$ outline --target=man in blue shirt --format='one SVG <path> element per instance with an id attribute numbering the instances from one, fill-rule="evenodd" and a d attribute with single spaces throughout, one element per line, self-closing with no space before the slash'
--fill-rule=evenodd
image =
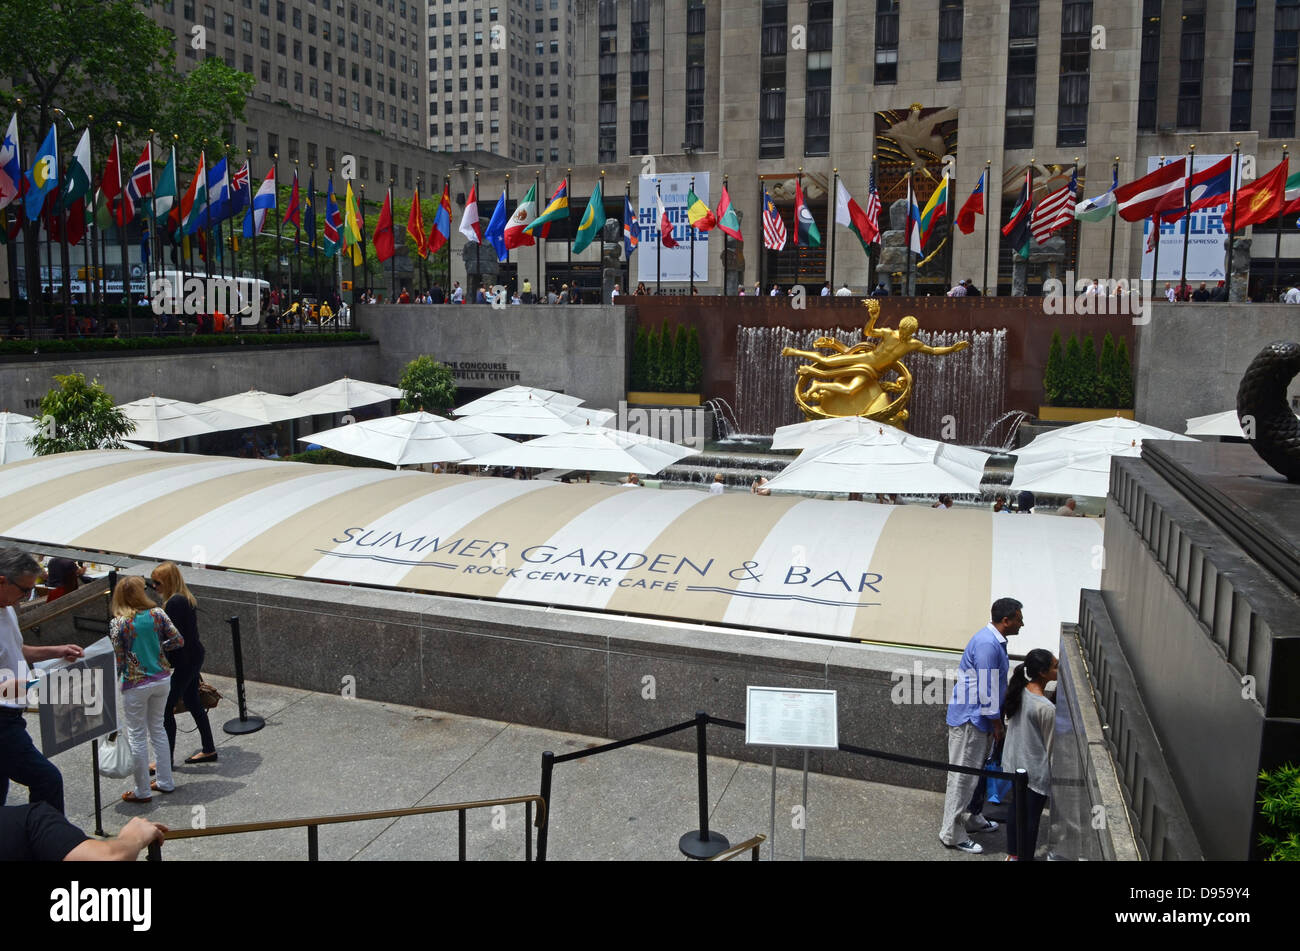
<path id="1" fill-rule="evenodd" d="M 1003 737 L 1002 705 L 1006 690 L 1009 666 L 1007 638 L 1018 633 L 1023 626 L 1022 603 L 1012 598 L 1002 598 L 992 605 L 991 622 L 972 637 L 961 657 L 957 679 L 947 710 L 949 763 L 980 769 L 984 766 L 993 743 Z M 943 818 L 939 836 L 944 846 L 975 854 L 983 853 L 983 848 L 970 839 L 969 832 L 993 831 L 998 825 L 977 812 L 967 815 L 967 809 L 980 777 L 968 773 L 948 772 Z"/>

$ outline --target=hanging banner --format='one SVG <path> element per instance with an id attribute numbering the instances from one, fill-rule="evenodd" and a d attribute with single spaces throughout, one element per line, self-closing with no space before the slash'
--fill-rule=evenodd
<path id="1" fill-rule="evenodd" d="M 1153 275 L 1156 254 L 1154 247 L 1149 248 L 1152 219 L 1144 219 L 1142 234 L 1143 247 L 1142 278 L 1147 279 L 1173 281 L 1226 281 L 1225 273 L 1228 225 L 1224 215 L 1227 204 L 1197 210 L 1177 221 L 1161 223 L 1159 246 L 1159 275 Z M 1228 156 L 1222 154 L 1208 155 L 1196 154 L 1194 171 L 1201 171 Z M 1190 231 L 1187 236 L 1187 277 L 1182 276 L 1184 233 L 1190 224 Z M 1161 165 L 1159 157 L 1149 156 L 1147 162 L 1146 173 L 1154 171 Z M 1194 201 L 1201 196 L 1195 190 L 1192 197 Z M 1240 188 L 1240 158 L 1237 173 Z M 1186 161 L 1180 157 L 1173 161 Z"/>
<path id="2" fill-rule="evenodd" d="M 687 283 L 691 280 L 691 229 L 687 212 L 687 199 L 693 178 L 695 194 L 712 208 L 709 172 L 693 173 L 673 173 L 639 177 L 637 202 L 640 230 L 640 242 L 635 253 L 639 259 L 637 279 L 648 284 L 655 281 Z M 694 242 L 694 281 L 698 284 L 707 283 L 709 278 L 709 238 L 714 232 L 696 231 Z M 659 186 L 662 204 L 672 227 L 672 237 L 678 243 L 675 248 L 658 247 L 660 236 L 660 219 L 656 204 L 656 182 Z"/>

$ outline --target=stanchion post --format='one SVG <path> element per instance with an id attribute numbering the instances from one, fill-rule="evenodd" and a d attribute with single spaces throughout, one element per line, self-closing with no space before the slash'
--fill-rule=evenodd
<path id="1" fill-rule="evenodd" d="M 234 735 L 248 734 L 262 729 L 265 725 L 265 720 L 261 717 L 248 715 L 247 711 L 239 617 L 232 616 L 226 620 L 231 628 L 232 646 L 235 668 L 239 717 L 226 722 L 223 727 L 226 733 Z"/>
<path id="2" fill-rule="evenodd" d="M 689 858 L 707 859 L 727 849 L 729 845 L 727 838 L 718 833 L 709 831 L 708 814 L 709 805 L 707 775 L 707 727 L 709 720 L 708 713 L 697 711 L 695 719 L 697 747 L 697 772 L 699 820 L 699 828 L 683 835 L 679 841 L 679 850 Z"/>
<path id="3" fill-rule="evenodd" d="M 546 811 L 547 821 L 538 831 L 537 844 L 537 861 L 542 863 L 546 861 L 549 828 L 553 811 L 551 807 L 551 793 L 555 754 L 551 751 L 545 751 L 542 755 L 542 776 L 539 794 L 543 802 L 543 807 Z"/>
<path id="4" fill-rule="evenodd" d="M 1013 783 L 1015 796 L 1014 811 L 1017 833 L 1017 859 L 1021 861 L 1034 861 L 1034 846 L 1029 849 L 1029 854 L 1025 855 L 1024 843 L 1028 829 L 1028 782 L 1027 771 L 1023 768 L 1018 768 Z"/>
<path id="5" fill-rule="evenodd" d="M 151 862 L 160 862 L 162 858 L 161 851 L 161 843 L 154 841 L 149 844 L 147 848 L 147 860 Z"/>
<path id="6" fill-rule="evenodd" d="M 458 862 L 465 862 L 467 859 L 466 849 L 467 839 L 466 809 L 458 809 Z"/>
<path id="7" fill-rule="evenodd" d="M 106 836 L 102 823 L 102 803 L 99 764 L 99 746 L 98 739 L 93 739 L 92 744 L 92 761 L 93 787 L 95 811 L 95 835 L 101 837 Z"/>

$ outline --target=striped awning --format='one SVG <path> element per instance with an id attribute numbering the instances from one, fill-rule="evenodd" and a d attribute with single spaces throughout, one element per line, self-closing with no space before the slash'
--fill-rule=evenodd
<path id="1" fill-rule="evenodd" d="M 1024 602 L 1025 628 L 1011 650 L 1057 646 L 1060 622 L 1076 620 L 1080 588 L 1099 588 L 1102 534 L 1097 520 L 765 496 L 550 483 L 153 452 L 94 451 L 28 459 L 0 467 L 0 534 L 22 545 L 77 548 L 289 576 L 718 624 L 942 648 L 960 648 L 987 619 L 991 601 L 1009 595 Z"/>

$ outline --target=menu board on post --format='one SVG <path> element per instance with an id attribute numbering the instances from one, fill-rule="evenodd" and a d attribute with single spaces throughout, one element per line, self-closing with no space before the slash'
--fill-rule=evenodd
<path id="1" fill-rule="evenodd" d="M 837 690 L 824 690 L 747 686 L 746 745 L 816 749 L 838 749 Z"/>

